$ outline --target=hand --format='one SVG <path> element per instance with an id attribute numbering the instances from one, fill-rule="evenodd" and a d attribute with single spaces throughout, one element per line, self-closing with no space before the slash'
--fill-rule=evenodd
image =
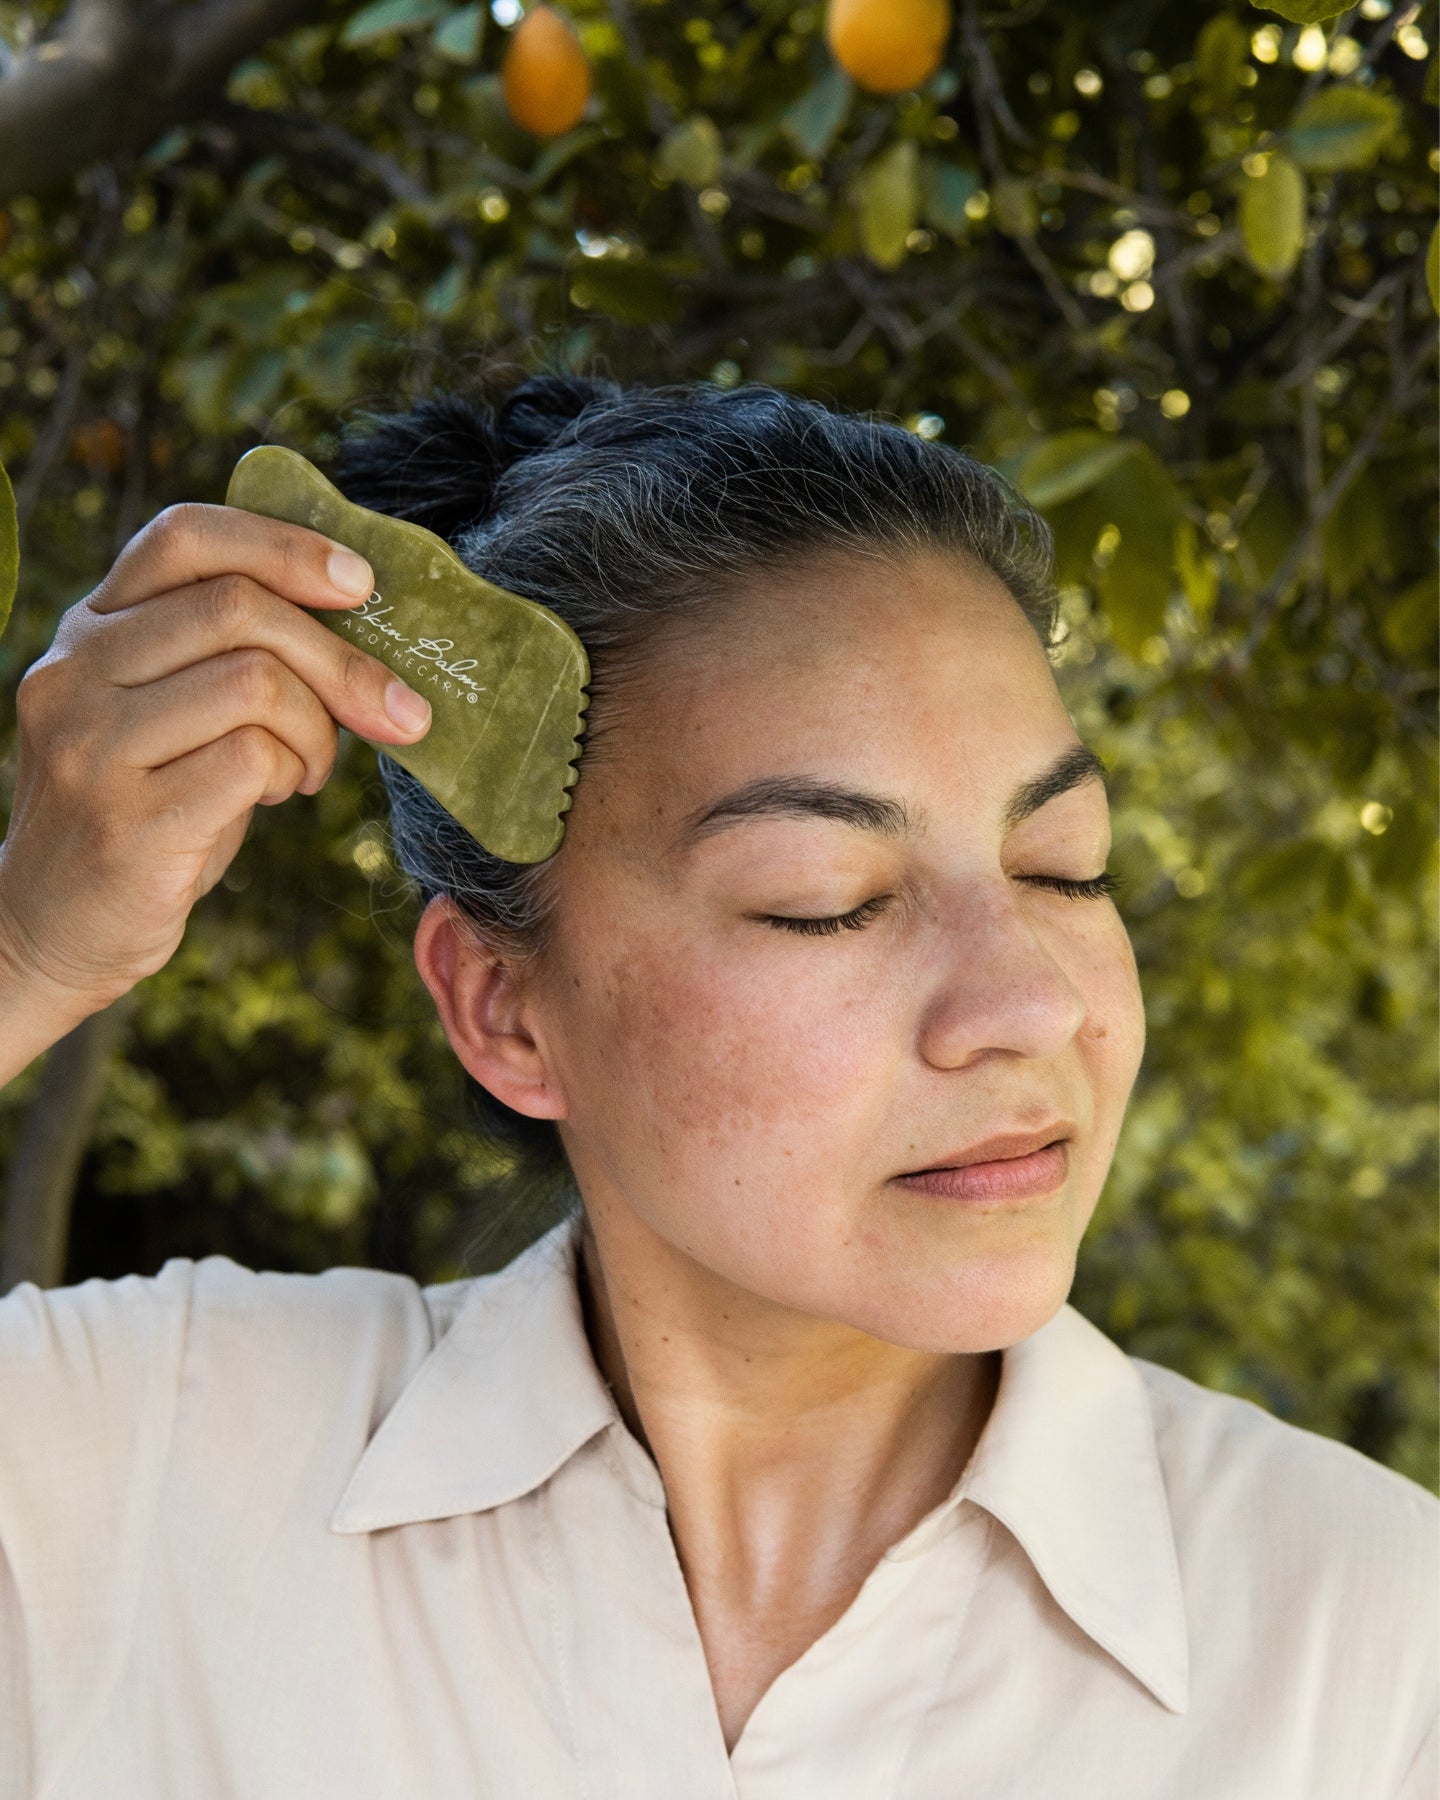
<path id="1" fill-rule="evenodd" d="M 184 503 L 168 508 L 130 540 L 98 588 L 63 614 L 52 648 L 28 670 L 18 688 L 18 774 L 9 831 L 0 849 L 0 1038 L 7 1010 L 24 1006 L 29 1056 L 163 966 L 180 943 L 190 908 L 217 883 L 241 844 L 255 807 L 318 791 L 333 770 L 339 723 L 371 739 L 409 745 L 429 729 L 430 706 L 374 658 L 349 645 L 299 608 L 353 607 L 373 591 L 369 564 L 317 532 L 229 507 Z M 36 1007 L 45 1015 L 45 1041 L 30 1048 Z M 24 1065 L 0 1053 L 0 1082 Z"/>

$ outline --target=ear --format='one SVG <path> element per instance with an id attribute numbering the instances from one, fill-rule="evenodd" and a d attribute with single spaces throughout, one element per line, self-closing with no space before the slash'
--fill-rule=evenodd
<path id="1" fill-rule="evenodd" d="M 414 962 L 433 998 L 449 1042 L 464 1067 L 485 1088 L 510 1109 L 533 1118 L 563 1119 L 566 1107 L 542 1050 L 531 1030 L 526 995 L 513 963 L 497 950 L 486 947 L 448 898 L 436 895 L 427 905 L 415 932 Z"/>

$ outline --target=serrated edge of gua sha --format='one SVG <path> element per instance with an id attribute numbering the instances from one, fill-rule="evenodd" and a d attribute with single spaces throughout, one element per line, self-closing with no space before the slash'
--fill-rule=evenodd
<path id="1" fill-rule="evenodd" d="M 319 497 L 345 511 L 371 516 L 387 525 L 403 524 L 409 533 L 418 533 L 462 574 L 480 582 L 500 596 L 534 610 L 556 626 L 577 652 L 581 678 L 570 743 L 552 814 L 548 805 L 531 808 L 522 818 L 534 826 L 549 814 L 553 819 L 553 830 L 544 849 L 528 856 L 515 856 L 513 836 L 507 829 L 507 814 L 495 819 L 494 842 L 489 843 L 460 819 L 414 770 L 406 769 L 456 823 L 494 856 L 519 864 L 536 864 L 556 853 L 564 837 L 564 816 L 570 809 L 578 778 L 591 674 L 587 651 L 572 627 L 544 603 L 502 588 L 470 569 L 442 537 L 413 520 L 400 520 L 350 500 L 306 457 L 284 445 L 254 445 L 237 462 L 228 483 L 226 504 L 239 504 L 231 499 L 242 467 L 253 459 L 269 464 L 279 460 L 299 467 L 298 473 L 308 485 L 319 487 Z M 408 746 L 364 740 L 405 768 Z M 536 726 L 535 737 L 561 688 L 557 685 Z M 310 518 L 290 521 L 321 531 L 312 511 Z M 345 535 L 326 530 L 321 534 L 345 544 Z M 534 831 L 520 834 L 533 840 Z M 511 854 L 495 845 L 505 843 Z"/>

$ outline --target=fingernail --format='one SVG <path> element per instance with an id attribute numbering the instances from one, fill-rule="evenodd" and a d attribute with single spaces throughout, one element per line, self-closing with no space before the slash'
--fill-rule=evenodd
<path id="1" fill-rule="evenodd" d="M 407 732 L 417 731 L 429 724 L 431 716 L 431 707 L 424 698 L 398 679 L 393 679 L 388 683 L 385 693 L 386 710 L 393 722 Z"/>
<path id="2" fill-rule="evenodd" d="M 368 598 L 373 590 L 373 572 L 364 558 L 345 547 L 338 546 L 330 553 L 327 564 L 327 574 L 332 585 L 341 593 L 360 599 Z"/>

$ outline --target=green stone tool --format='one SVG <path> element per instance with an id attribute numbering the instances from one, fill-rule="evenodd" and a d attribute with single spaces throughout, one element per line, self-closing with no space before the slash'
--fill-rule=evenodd
<path id="1" fill-rule="evenodd" d="M 375 575 L 375 592 L 354 609 L 306 609 L 326 627 L 385 663 L 432 703 L 432 724 L 424 738 L 410 746 L 370 742 L 414 776 L 485 849 L 507 861 L 527 864 L 544 860 L 559 848 L 574 783 L 590 672 L 586 652 L 572 629 L 546 607 L 501 589 L 471 572 L 439 536 L 415 523 L 376 513 L 350 502 L 305 458 L 286 447 L 265 445 L 245 453 L 231 474 L 226 504 L 315 530 L 365 556 Z"/>

